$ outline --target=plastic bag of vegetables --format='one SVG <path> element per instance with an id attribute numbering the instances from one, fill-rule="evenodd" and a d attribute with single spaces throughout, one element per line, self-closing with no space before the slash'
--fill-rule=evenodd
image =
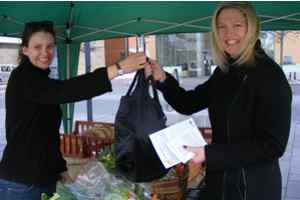
<path id="1" fill-rule="evenodd" d="M 101 163 L 95 160 L 91 160 L 85 165 L 84 165 L 76 179 L 74 183 L 65 185 L 77 199 L 78 200 L 103 200 L 103 196 L 108 187 L 111 182 L 114 182 L 114 177 L 113 177 L 109 174 Z"/>
<path id="2" fill-rule="evenodd" d="M 79 174 L 76 179 L 74 183 L 70 184 L 66 184 L 65 186 L 76 198 L 76 200 L 144 200 L 151 199 L 144 197 L 144 192 L 137 192 L 135 184 L 114 176 L 114 174 L 109 173 L 106 169 L 102 163 L 96 160 L 91 160 L 84 166 Z"/>

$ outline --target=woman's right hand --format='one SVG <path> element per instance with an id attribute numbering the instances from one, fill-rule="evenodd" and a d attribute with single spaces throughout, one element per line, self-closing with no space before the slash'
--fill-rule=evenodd
<path id="1" fill-rule="evenodd" d="M 129 55 L 129 56 L 118 62 L 120 69 L 121 67 L 122 73 L 123 74 L 128 73 L 144 68 L 147 64 L 146 55 L 143 53 L 133 53 Z M 117 76 L 120 75 L 120 70 L 117 65 L 118 64 L 112 64 L 114 65 L 110 65 L 107 69 L 108 76 L 110 80 L 111 80 Z"/>
<path id="2" fill-rule="evenodd" d="M 119 60 L 119 64 L 122 70 L 124 70 L 124 73 L 129 73 L 137 70 L 140 69 L 144 68 L 147 62 L 145 53 L 141 53 L 143 52 L 139 53 L 133 53 L 131 54 L 127 57 L 120 61 Z"/>

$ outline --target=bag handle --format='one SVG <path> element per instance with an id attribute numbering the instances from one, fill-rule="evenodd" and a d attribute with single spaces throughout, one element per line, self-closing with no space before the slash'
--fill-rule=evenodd
<path id="1" fill-rule="evenodd" d="M 156 85 L 156 81 L 154 80 L 152 75 L 150 75 L 147 79 L 145 78 L 144 69 L 141 69 L 137 71 L 131 84 L 126 94 L 126 96 L 130 96 L 133 92 L 134 89 L 138 87 L 143 87 L 146 91 L 146 92 L 150 97 L 148 90 L 150 85 L 152 88 L 154 97 L 152 97 L 156 100 L 158 100 L 158 94 Z M 146 83 L 146 87 L 145 85 Z"/>
<path id="2" fill-rule="evenodd" d="M 157 89 L 156 82 L 151 74 L 147 79 L 146 81 L 148 82 L 146 83 L 150 83 L 149 84 L 152 88 L 153 93 L 155 101 L 156 100 L 158 100 L 158 94 Z"/>
<path id="3" fill-rule="evenodd" d="M 141 76 L 142 74 L 140 73 L 144 73 L 144 70 L 142 69 L 137 71 L 131 84 L 130 85 L 130 86 L 126 94 L 126 96 L 129 96 L 132 92 L 134 86 L 138 83 L 137 81 L 138 79 L 140 83 Z"/>

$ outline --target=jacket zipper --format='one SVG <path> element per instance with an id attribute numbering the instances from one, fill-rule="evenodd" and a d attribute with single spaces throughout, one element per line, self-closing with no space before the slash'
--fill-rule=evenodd
<path id="1" fill-rule="evenodd" d="M 243 200 L 247 200 L 247 189 L 246 174 L 246 170 L 245 172 L 244 168 L 242 168 L 242 174 L 244 186 L 244 191 L 243 196 L 244 196 Z"/>
<path id="2" fill-rule="evenodd" d="M 227 113 L 226 128 L 227 143 L 230 144 L 229 126 L 229 112 L 231 108 L 232 107 L 234 102 L 235 102 L 239 95 L 239 93 L 245 81 L 247 80 L 248 76 L 246 75 L 244 75 L 242 82 L 239 88 L 232 101 L 230 105 Z M 226 170 L 224 170 L 223 181 L 223 185 L 222 200 L 225 200 L 225 195 L 224 197 L 225 190 L 226 174 Z M 245 172 L 243 167 L 242 169 L 243 177 L 243 181 L 246 187 L 246 185 Z M 244 194 L 246 194 L 247 193 L 246 188 L 245 186 L 245 189 Z M 244 196 L 244 200 L 246 200 L 246 196 Z"/>

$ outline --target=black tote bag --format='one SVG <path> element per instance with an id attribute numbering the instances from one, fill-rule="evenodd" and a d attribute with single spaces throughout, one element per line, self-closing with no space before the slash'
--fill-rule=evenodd
<path id="1" fill-rule="evenodd" d="M 163 177 L 168 171 L 164 167 L 155 151 L 155 150 L 149 138 L 149 134 L 153 133 L 166 127 L 166 118 L 159 102 L 157 91 L 152 84 L 155 82 L 145 78 L 144 70 L 139 70 L 136 74 L 127 92 L 126 96 L 123 96 L 120 101 L 120 105 L 115 120 L 115 143 L 114 148 L 116 160 L 116 165 L 117 173 L 124 176 L 131 181 L 136 182 L 147 182 Z M 149 91 L 153 91 L 153 98 L 149 93 Z M 154 90 L 148 90 L 152 88 Z"/>

